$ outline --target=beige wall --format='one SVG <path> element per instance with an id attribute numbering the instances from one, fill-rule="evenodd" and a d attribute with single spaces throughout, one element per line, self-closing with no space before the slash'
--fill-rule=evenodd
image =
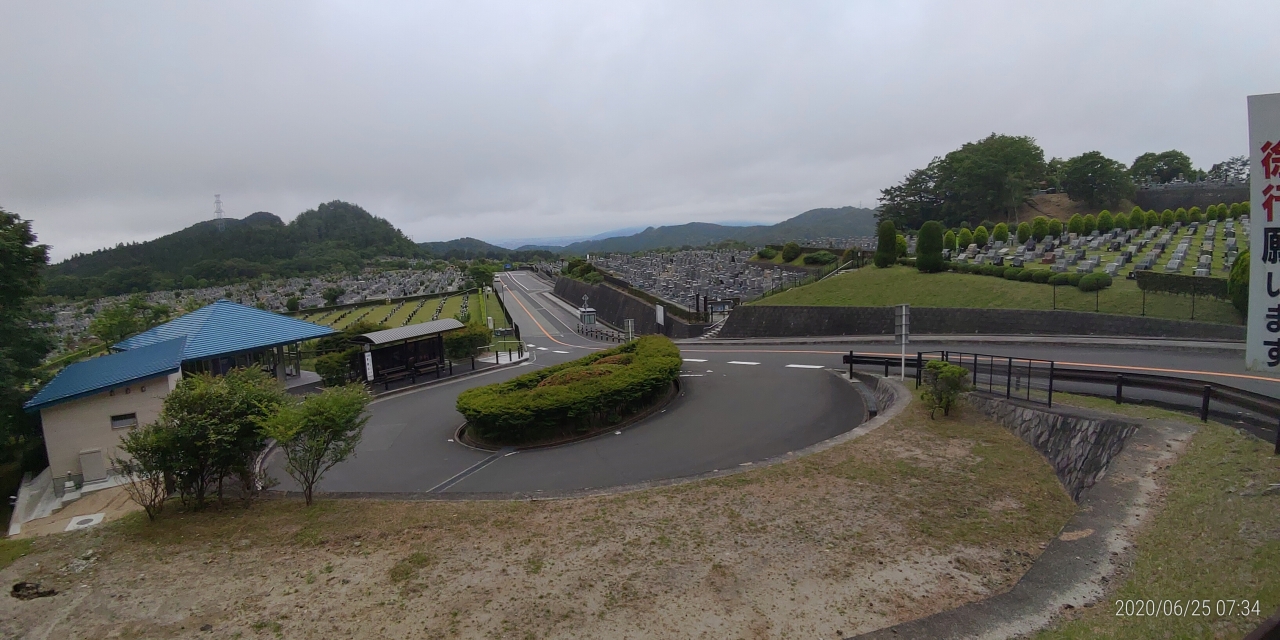
<path id="1" fill-rule="evenodd" d="M 40 410 L 47 452 L 53 477 L 58 478 L 70 473 L 81 474 L 79 455 L 82 450 L 100 449 L 104 458 L 104 466 L 111 468 L 111 456 L 124 455 L 118 449 L 119 438 L 129 429 L 112 429 L 111 416 L 136 412 L 139 426 L 156 420 L 162 408 L 163 399 L 177 383 L 180 374 L 175 373 L 168 376 L 156 377 L 60 404 Z"/>

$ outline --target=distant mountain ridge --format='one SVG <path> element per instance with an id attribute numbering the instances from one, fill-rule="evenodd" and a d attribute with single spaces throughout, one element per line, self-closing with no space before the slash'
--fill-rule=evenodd
<path id="1" fill-rule="evenodd" d="M 574 254 L 617 252 L 625 253 L 671 247 L 698 246 L 726 241 L 739 241 L 754 245 L 760 245 L 797 240 L 809 240 L 826 237 L 843 238 L 875 235 L 875 210 L 847 206 L 838 208 L 822 208 L 810 210 L 773 225 L 734 226 L 696 222 L 672 226 L 650 227 L 635 235 L 572 243 L 558 250 L 565 253 Z"/>

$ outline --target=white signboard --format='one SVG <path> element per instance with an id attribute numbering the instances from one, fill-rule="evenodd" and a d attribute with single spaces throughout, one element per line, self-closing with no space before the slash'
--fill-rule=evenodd
<path id="1" fill-rule="evenodd" d="M 363 353 L 367 378 L 368 381 L 373 381 L 374 377 L 374 372 L 371 352 L 367 351 Z"/>
<path id="2" fill-rule="evenodd" d="M 661 325 L 665 325 L 664 318 L 664 308 L 661 304 L 655 305 L 656 315 L 656 320 L 657 324 Z"/>
<path id="3" fill-rule="evenodd" d="M 1280 94 L 1248 96 L 1251 196 L 1250 235 L 1250 282 L 1246 358 L 1246 369 L 1280 374 Z"/>

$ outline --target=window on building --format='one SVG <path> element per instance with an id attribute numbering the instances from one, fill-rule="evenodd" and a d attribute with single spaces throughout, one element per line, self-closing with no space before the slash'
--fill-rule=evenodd
<path id="1" fill-rule="evenodd" d="M 114 429 L 119 429 L 137 427 L 138 421 L 135 412 L 127 414 L 111 416 L 111 427 Z"/>

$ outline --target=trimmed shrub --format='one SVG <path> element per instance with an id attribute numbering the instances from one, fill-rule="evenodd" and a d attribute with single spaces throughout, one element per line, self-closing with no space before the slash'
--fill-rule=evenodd
<path id="1" fill-rule="evenodd" d="M 518 444 L 571 436 L 615 424 L 651 405 L 666 393 L 677 378 L 682 362 L 678 348 L 667 338 L 660 336 L 643 336 L 635 341 L 572 361 L 519 376 L 508 381 L 467 390 L 459 394 L 455 408 L 467 419 L 470 431 L 487 442 Z M 629 363 L 601 364 L 602 359 L 629 353 L 633 358 Z"/>
<path id="2" fill-rule="evenodd" d="M 836 261 L 837 257 L 833 254 L 827 251 L 820 251 L 804 255 L 803 262 L 807 265 L 827 265 Z"/>
<path id="3" fill-rule="evenodd" d="M 1082 234 L 1086 233 L 1084 226 L 1084 217 L 1077 213 L 1069 218 L 1066 229 L 1068 233 Z"/>
<path id="4" fill-rule="evenodd" d="M 998 278 L 1003 276 L 1007 268 L 1003 266 L 997 266 L 993 265 L 990 275 Z"/>
<path id="5" fill-rule="evenodd" d="M 1088 292 L 1097 291 L 1109 287 L 1112 282 L 1111 277 L 1105 273 L 1098 272 L 1096 273 L 1085 274 L 1079 280 L 1076 286 L 1083 292 Z"/>
<path id="6" fill-rule="evenodd" d="M 757 253 L 757 257 L 758 257 L 764 260 L 771 260 L 777 256 L 778 252 L 772 248 L 766 247 L 761 249 Z"/>
<path id="7" fill-rule="evenodd" d="M 1224 204 L 1216 205 L 1216 209 L 1215 216 L 1218 221 L 1225 221 L 1228 215 L 1228 210 Z"/>
<path id="8" fill-rule="evenodd" d="M 1017 277 L 1018 281 L 1025 282 L 1033 282 L 1033 277 L 1037 270 L 1029 269 L 1021 269 Z"/>
<path id="9" fill-rule="evenodd" d="M 1055 286 L 1066 285 L 1070 284 L 1069 279 L 1069 274 L 1063 273 L 1053 273 L 1048 280 L 1048 284 Z"/>
<path id="10" fill-rule="evenodd" d="M 921 272 L 932 273 L 941 271 L 943 267 L 943 227 L 939 222 L 930 220 L 922 225 L 917 241 L 916 256 L 916 266 Z"/>
<path id="11" fill-rule="evenodd" d="M 1046 216 L 1036 216 L 1031 223 L 1031 237 L 1038 242 L 1043 240 L 1050 233 L 1049 220 Z"/>
<path id="12" fill-rule="evenodd" d="M 1250 253 L 1248 249 L 1238 254 L 1237 258 L 1233 265 L 1228 278 L 1228 289 L 1232 304 L 1243 315 L 1248 315 L 1250 271 Z"/>
<path id="13" fill-rule="evenodd" d="M 492 342 L 492 332 L 484 325 L 472 323 L 460 329 L 449 332 L 443 335 L 444 348 L 446 356 L 451 359 L 460 360 L 478 355 L 479 350 Z"/>
<path id="14" fill-rule="evenodd" d="M 1073 286 L 1077 286 L 1082 278 L 1084 274 L 1082 274 L 1077 272 L 1067 273 L 1067 284 Z"/>
<path id="15" fill-rule="evenodd" d="M 1145 212 L 1138 206 L 1134 206 L 1129 215 L 1129 227 L 1127 228 L 1140 230 L 1145 228 Z"/>
<path id="16" fill-rule="evenodd" d="M 787 242 L 784 246 L 782 252 L 782 258 L 784 262 L 791 262 L 800 257 L 802 250 L 798 244 L 794 242 Z"/>
<path id="17" fill-rule="evenodd" d="M 1235 203 L 1230 206 L 1229 216 L 1233 219 L 1239 219 L 1240 217 L 1249 213 L 1249 203 Z"/>
<path id="18" fill-rule="evenodd" d="M 984 264 L 979 266 L 979 274 L 989 276 L 994 275 L 995 266 L 991 264 Z"/>
<path id="19" fill-rule="evenodd" d="M 1022 268 L 1012 267 L 1008 267 L 1004 269 L 1003 278 L 1007 280 L 1018 280 L 1020 275 L 1024 271 Z"/>
<path id="20" fill-rule="evenodd" d="M 1083 222 L 1083 233 L 1087 235 L 1098 228 L 1096 219 L 1092 214 L 1084 215 Z"/>
<path id="21" fill-rule="evenodd" d="M 1056 274 L 1046 269 L 1038 269 L 1034 270 L 1028 270 L 1031 274 L 1031 278 L 1034 283 L 1046 284 L 1050 282 L 1050 277 Z"/>
<path id="22" fill-rule="evenodd" d="M 887 268 L 892 266 L 897 258 L 896 241 L 897 234 L 893 221 L 885 220 L 879 226 L 877 234 L 878 238 L 877 248 L 874 257 L 874 265 L 879 268 Z"/>
<path id="23" fill-rule="evenodd" d="M 1209 278 L 1172 273 L 1162 273 L 1154 271 L 1137 271 L 1136 276 L 1136 282 L 1140 290 L 1185 295 L 1212 296 L 1223 300 L 1230 300 L 1228 280 L 1217 278 Z"/>
<path id="24" fill-rule="evenodd" d="M 904 257 L 908 255 L 909 248 L 909 244 L 905 236 L 898 233 L 895 244 L 898 258 Z"/>
<path id="25" fill-rule="evenodd" d="M 1109 232 L 1117 226 L 1116 222 L 1110 211 L 1105 209 L 1097 215 L 1096 228 L 1100 231 L 1105 232 Z"/>
<path id="26" fill-rule="evenodd" d="M 1192 206 L 1188 211 L 1188 217 L 1190 222 L 1206 222 L 1201 210 L 1198 206 Z"/>
<path id="27" fill-rule="evenodd" d="M 968 248 L 968 246 L 974 242 L 972 232 L 968 229 L 962 227 L 957 237 L 958 247 L 962 251 Z"/>
<path id="28" fill-rule="evenodd" d="M 967 273 L 980 275 L 984 273 L 983 268 L 991 265 L 987 265 L 968 264 L 966 267 L 966 271 Z"/>
<path id="29" fill-rule="evenodd" d="M 1172 209 L 1165 209 L 1160 215 L 1160 224 L 1164 227 L 1170 227 L 1177 219 L 1176 215 Z"/>
<path id="30" fill-rule="evenodd" d="M 1175 221 L 1183 223 L 1184 225 L 1190 223 L 1189 213 L 1185 208 L 1179 207 L 1175 212 Z"/>
<path id="31" fill-rule="evenodd" d="M 1005 223 L 999 223 L 994 226 L 991 237 L 993 241 L 1008 243 L 1009 239 L 1009 234 L 1008 225 Z"/>
<path id="32" fill-rule="evenodd" d="M 1032 236 L 1032 226 L 1024 221 L 1017 226 L 1016 233 L 1016 237 L 1019 244 L 1025 244 Z"/>
<path id="33" fill-rule="evenodd" d="M 957 237 L 954 231 L 948 230 L 943 237 L 943 248 L 955 251 L 957 247 Z"/>
<path id="34" fill-rule="evenodd" d="M 984 248 L 988 244 L 989 238 L 989 233 L 986 227 L 980 225 L 973 233 L 973 242 L 978 245 L 979 248 Z"/>
<path id="35" fill-rule="evenodd" d="M 1124 230 L 1129 228 L 1129 219 L 1128 215 L 1122 212 L 1114 215 L 1114 227 Z"/>
<path id="36" fill-rule="evenodd" d="M 1063 234 L 1063 223 L 1057 219 L 1050 219 L 1048 223 L 1048 233 L 1056 238 L 1061 238 Z"/>

